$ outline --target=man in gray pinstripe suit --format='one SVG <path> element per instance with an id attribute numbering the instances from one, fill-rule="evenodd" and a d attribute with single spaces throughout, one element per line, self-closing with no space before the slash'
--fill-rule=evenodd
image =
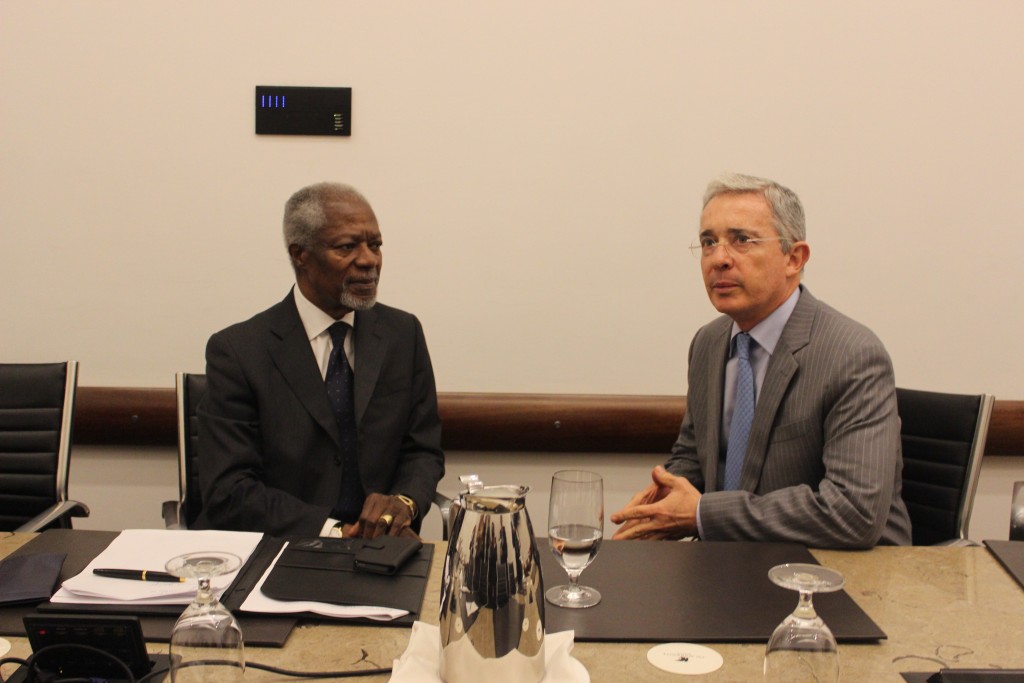
<path id="1" fill-rule="evenodd" d="M 614 537 L 672 539 L 698 535 L 701 539 L 791 542 L 822 548 L 867 548 L 879 544 L 910 544 L 911 524 L 901 496 L 901 451 L 893 369 L 883 344 L 870 330 L 814 298 L 799 282 L 809 255 L 802 205 L 793 191 L 769 180 L 733 174 L 712 180 L 705 194 L 699 239 L 692 248 L 700 258 L 705 285 L 712 304 L 723 316 L 700 329 L 690 344 L 687 411 L 667 465 L 654 469 L 651 483 L 610 519 L 621 526 Z M 737 362 L 734 338 L 743 331 L 750 335 L 750 358 L 756 399 L 745 450 L 736 462 L 737 486 L 725 491 L 726 456 L 736 393 Z"/>

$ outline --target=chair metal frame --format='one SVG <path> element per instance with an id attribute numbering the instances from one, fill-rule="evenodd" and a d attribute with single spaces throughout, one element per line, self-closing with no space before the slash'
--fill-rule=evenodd
<path id="1" fill-rule="evenodd" d="M 90 513 L 88 506 L 81 502 L 68 499 L 68 483 L 70 467 L 70 454 L 72 442 L 75 399 L 78 376 L 78 361 L 70 360 L 65 363 L 65 385 L 55 475 L 54 504 L 31 519 L 25 522 L 15 529 L 16 532 L 36 532 L 58 522 L 70 524 L 67 520 L 71 517 L 87 517 Z"/>
<path id="2" fill-rule="evenodd" d="M 994 405 L 995 397 L 991 394 L 981 394 L 979 398 L 980 404 L 975 429 L 975 435 L 972 443 L 964 495 L 961 499 L 957 517 L 958 541 L 967 541 L 970 522 L 973 511 L 973 505 L 976 495 L 992 412 Z"/>
<path id="3" fill-rule="evenodd" d="M 187 521 L 185 517 L 187 508 L 189 491 L 188 478 L 189 469 L 188 465 L 189 419 L 185 383 L 188 376 L 195 373 L 177 372 L 175 377 L 178 447 L 178 478 L 179 496 L 178 500 L 165 501 L 162 506 L 162 515 L 167 529 L 188 529 Z"/>
<path id="4" fill-rule="evenodd" d="M 988 431 L 995 399 L 991 394 L 970 395 L 962 394 L 943 394 L 936 392 L 924 392 L 915 389 L 897 388 L 897 395 L 912 392 L 928 394 L 935 394 L 937 398 L 972 398 L 977 400 L 977 415 L 966 461 L 964 465 L 964 477 L 955 515 L 955 528 L 953 537 L 937 543 L 936 545 L 977 545 L 968 539 L 970 522 L 973 510 L 973 505 L 977 490 Z M 901 444 L 905 436 L 901 423 Z M 912 434 L 908 436 L 926 438 L 920 434 Z"/>

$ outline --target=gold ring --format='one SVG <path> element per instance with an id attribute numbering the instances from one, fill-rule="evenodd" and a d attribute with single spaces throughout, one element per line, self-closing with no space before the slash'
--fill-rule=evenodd
<path id="1" fill-rule="evenodd" d="M 384 522 L 386 527 L 390 528 L 394 520 L 393 516 L 389 514 L 381 515 L 379 519 Z"/>

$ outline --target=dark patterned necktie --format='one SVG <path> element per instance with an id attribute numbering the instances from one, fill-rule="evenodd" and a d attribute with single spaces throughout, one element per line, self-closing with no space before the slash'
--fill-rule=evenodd
<path id="1" fill-rule="evenodd" d="M 748 333 L 740 333 L 736 338 L 737 354 L 738 358 L 735 402 L 729 434 L 725 473 L 724 490 L 739 490 L 742 469 L 747 447 L 748 439 L 754 415 L 755 399 L 755 387 L 752 367 L 749 354 L 751 339 Z"/>
<path id="2" fill-rule="evenodd" d="M 350 328 L 347 323 L 337 322 L 328 329 L 334 345 L 329 361 L 325 379 L 328 397 L 337 421 L 341 437 L 343 471 L 338 501 L 331 515 L 337 519 L 347 522 L 354 522 L 360 514 L 365 497 L 359 475 L 358 458 L 358 442 L 353 399 L 354 376 L 344 350 L 344 339 Z"/>

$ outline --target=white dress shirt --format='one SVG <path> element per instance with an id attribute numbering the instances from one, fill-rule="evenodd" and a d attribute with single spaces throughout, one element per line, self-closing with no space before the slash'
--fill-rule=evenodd
<path id="1" fill-rule="evenodd" d="M 322 375 L 325 379 L 330 357 L 333 350 L 333 342 L 328 329 L 336 322 L 346 322 L 354 331 L 346 335 L 344 343 L 346 356 L 350 367 L 355 371 L 355 351 L 354 338 L 355 312 L 351 311 L 340 319 L 336 320 L 307 299 L 298 286 L 294 286 L 293 293 L 297 309 Z"/>

